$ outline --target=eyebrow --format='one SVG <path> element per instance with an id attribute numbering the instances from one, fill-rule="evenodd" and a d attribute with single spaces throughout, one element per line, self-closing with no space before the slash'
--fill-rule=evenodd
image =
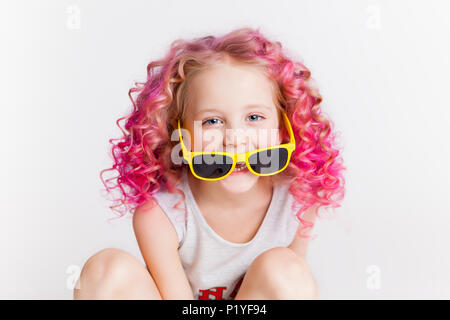
<path id="1" fill-rule="evenodd" d="M 268 106 L 264 104 L 250 104 L 243 107 L 246 109 L 253 109 L 262 108 L 268 110 L 266 111 L 271 111 L 271 108 Z M 214 112 L 223 113 L 219 110 L 214 108 L 205 108 L 207 109 L 203 109 L 195 113 L 194 116 L 204 113 L 209 112 Z"/>

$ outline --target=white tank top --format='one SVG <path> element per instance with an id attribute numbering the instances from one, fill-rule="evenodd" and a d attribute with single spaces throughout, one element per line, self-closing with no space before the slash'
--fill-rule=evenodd
<path id="1" fill-rule="evenodd" d="M 275 247 L 286 247 L 290 245 L 294 238 L 299 222 L 295 214 L 299 209 L 294 208 L 295 204 L 294 198 L 289 191 L 289 184 L 274 187 L 270 204 L 262 223 L 253 239 L 246 243 L 235 243 L 225 240 L 214 231 L 208 224 L 200 211 L 187 181 L 187 172 L 183 167 L 183 174 L 178 186 L 185 194 L 185 201 L 180 202 L 177 209 L 172 207 L 182 199 L 182 195 L 170 193 L 163 188 L 153 195 L 160 207 L 165 212 L 176 231 L 179 242 L 178 250 L 183 267 L 193 291 L 194 299 L 199 300 L 232 300 L 237 292 L 247 269 L 256 257 L 265 251 Z"/>

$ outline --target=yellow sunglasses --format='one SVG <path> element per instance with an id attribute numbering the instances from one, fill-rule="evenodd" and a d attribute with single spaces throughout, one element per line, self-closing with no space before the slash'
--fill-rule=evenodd
<path id="1" fill-rule="evenodd" d="M 178 126 L 179 136 L 181 143 L 183 158 L 188 162 L 191 172 L 196 178 L 209 181 L 214 181 L 223 179 L 232 174 L 238 162 L 244 162 L 249 171 L 258 176 L 270 176 L 282 172 L 288 165 L 292 154 L 296 146 L 293 131 L 289 119 L 283 110 L 283 117 L 289 132 L 291 142 L 287 143 L 258 149 L 239 154 L 226 152 L 192 152 L 187 150 L 182 138 L 180 124 L 180 120 L 178 120 Z"/>

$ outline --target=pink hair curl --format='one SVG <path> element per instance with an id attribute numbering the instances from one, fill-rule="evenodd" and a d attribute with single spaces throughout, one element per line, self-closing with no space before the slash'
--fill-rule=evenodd
<path id="1" fill-rule="evenodd" d="M 171 151 L 176 142 L 170 141 L 171 132 L 177 128 L 177 119 L 181 119 L 189 102 L 187 91 L 190 79 L 198 72 L 225 58 L 230 58 L 236 62 L 260 67 L 273 82 L 277 107 L 282 108 L 290 119 L 297 145 L 287 169 L 279 174 L 292 180 L 290 192 L 301 206 L 296 215 L 307 230 L 314 224 L 302 218 L 302 214 L 309 208 L 314 208 L 317 215 L 320 206 L 339 207 L 345 193 L 343 172 L 346 168 L 342 164 L 339 150 L 336 146 L 332 123 L 321 111 L 320 105 L 322 98 L 310 81 L 310 71 L 300 62 L 289 59 L 283 51 L 279 41 L 271 42 L 262 35 L 259 29 L 241 28 L 220 37 L 206 36 L 189 41 L 180 39 L 173 42 L 169 51 L 164 58 L 149 63 L 147 67 L 147 82 L 136 82 L 134 87 L 128 91 L 134 109 L 126 116 L 119 118 L 116 122 L 123 134 L 122 138 L 109 140 L 112 145 L 111 153 L 114 161 L 112 168 L 101 170 L 100 177 L 108 192 L 118 188 L 121 195 L 110 208 L 123 216 L 128 209 L 132 215 L 138 207 L 154 199 L 152 195 L 164 185 L 168 191 L 182 194 L 183 200 L 185 195 L 176 186 L 181 178 L 181 165 L 175 165 L 171 160 Z M 117 170 L 118 176 L 108 179 L 106 183 L 102 178 L 105 171 Z M 119 121 L 126 119 L 124 131 L 121 127 Z M 116 182 L 112 187 L 107 184 L 112 180 Z M 118 206 L 124 206 L 126 210 L 118 210 Z M 138 94 L 136 100 L 132 96 L 133 92 Z"/>

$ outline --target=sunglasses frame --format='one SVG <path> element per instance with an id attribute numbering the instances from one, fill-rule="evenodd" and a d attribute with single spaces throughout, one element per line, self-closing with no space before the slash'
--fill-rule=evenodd
<path id="1" fill-rule="evenodd" d="M 234 171 L 235 167 L 238 162 L 245 162 L 247 167 L 249 171 L 256 175 L 261 176 L 268 176 L 276 174 L 282 172 L 287 166 L 289 164 L 292 152 L 294 151 L 296 146 L 294 134 L 289 120 L 285 112 L 283 111 L 283 117 L 290 136 L 290 142 L 282 144 L 257 149 L 243 153 L 238 154 L 234 153 L 226 152 L 198 152 L 196 151 L 194 152 L 187 150 L 182 138 L 180 125 L 180 120 L 178 120 L 178 129 L 182 150 L 183 157 L 188 163 L 191 171 L 194 176 L 199 179 L 209 181 L 214 181 L 223 179 L 230 175 Z M 233 159 L 233 163 L 231 169 L 224 176 L 217 178 L 205 178 L 197 175 L 193 167 L 193 158 L 199 155 L 220 155 L 227 156 Z M 258 173 L 254 171 L 248 161 L 250 156 L 262 151 L 273 149 L 277 149 L 280 148 L 286 149 L 288 154 L 286 163 L 281 169 L 277 171 L 272 173 L 264 174 Z"/>

